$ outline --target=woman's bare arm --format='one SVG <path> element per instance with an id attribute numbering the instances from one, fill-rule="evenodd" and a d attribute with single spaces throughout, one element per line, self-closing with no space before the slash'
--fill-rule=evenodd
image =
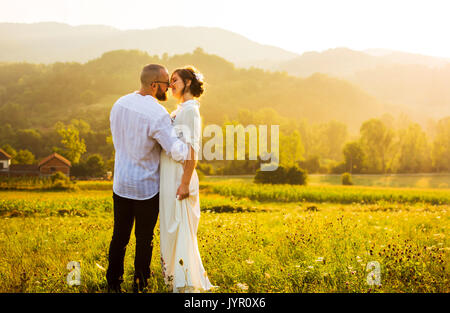
<path id="1" fill-rule="evenodd" d="M 183 168 L 184 170 L 180 185 L 177 191 L 177 197 L 181 200 L 187 198 L 189 195 L 189 186 L 192 176 L 194 170 L 198 162 L 196 158 L 195 157 L 194 150 L 191 145 L 190 148 L 190 156 L 184 163 Z"/>

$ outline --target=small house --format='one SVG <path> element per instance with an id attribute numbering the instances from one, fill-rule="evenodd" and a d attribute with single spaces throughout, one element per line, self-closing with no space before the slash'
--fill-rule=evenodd
<path id="1" fill-rule="evenodd" d="M 62 156 L 57 153 L 53 153 L 45 158 L 38 164 L 30 164 L 32 165 L 24 164 L 11 164 L 11 156 L 7 154 L 4 150 L 0 149 L 0 176 L 15 177 L 24 176 L 31 177 L 50 176 L 54 174 L 59 171 L 66 175 L 66 176 L 70 176 L 70 172 L 71 162 Z"/>
<path id="2" fill-rule="evenodd" d="M 42 160 L 38 165 L 39 171 L 41 176 L 47 176 L 52 175 L 58 171 L 59 171 L 66 175 L 66 176 L 70 176 L 70 172 L 71 162 L 62 156 L 57 153 L 53 153 L 47 157 Z"/>
<path id="3" fill-rule="evenodd" d="M 0 171 L 1 171 L 5 172 L 9 170 L 9 166 L 11 165 L 11 156 L 3 150 L 0 147 Z"/>

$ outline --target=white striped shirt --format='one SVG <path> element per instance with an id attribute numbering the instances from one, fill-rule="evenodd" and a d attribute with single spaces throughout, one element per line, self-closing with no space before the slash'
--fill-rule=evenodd
<path id="1" fill-rule="evenodd" d="M 110 124 L 115 153 L 113 192 L 120 196 L 131 199 L 140 200 L 150 199 L 158 193 L 160 179 L 159 167 L 161 148 L 165 150 L 168 156 L 172 157 L 175 161 L 183 161 L 188 158 L 189 146 L 182 141 L 178 139 L 172 125 L 170 116 L 166 109 L 151 95 L 143 96 L 135 92 L 119 98 L 111 109 L 110 118 Z"/>

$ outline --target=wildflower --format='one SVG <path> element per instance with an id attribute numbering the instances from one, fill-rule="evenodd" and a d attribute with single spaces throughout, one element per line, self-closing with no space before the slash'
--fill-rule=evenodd
<path id="1" fill-rule="evenodd" d="M 313 269 L 315 267 L 313 266 L 308 266 L 309 269 Z"/>
<path id="2" fill-rule="evenodd" d="M 247 259 L 246 262 L 248 264 L 252 264 L 255 262 L 253 260 L 249 259 Z"/>
<path id="3" fill-rule="evenodd" d="M 316 260 L 316 262 L 323 262 L 324 260 L 324 258 L 322 257 L 318 257 Z"/>
<path id="4" fill-rule="evenodd" d="M 237 283 L 236 285 L 239 289 L 244 290 L 248 290 L 248 285 L 244 283 Z"/>

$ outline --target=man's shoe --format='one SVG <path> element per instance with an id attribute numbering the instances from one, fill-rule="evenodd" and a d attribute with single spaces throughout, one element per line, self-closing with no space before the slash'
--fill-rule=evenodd
<path id="1" fill-rule="evenodd" d="M 132 286 L 133 288 L 133 292 L 136 293 L 142 292 L 148 285 L 147 281 L 146 280 L 142 280 L 142 281 L 138 278 L 136 279 L 135 279 Z"/>
<path id="2" fill-rule="evenodd" d="M 113 285 L 108 285 L 108 293 L 123 293 L 123 289 L 122 291 L 120 284 L 111 284 Z"/>

